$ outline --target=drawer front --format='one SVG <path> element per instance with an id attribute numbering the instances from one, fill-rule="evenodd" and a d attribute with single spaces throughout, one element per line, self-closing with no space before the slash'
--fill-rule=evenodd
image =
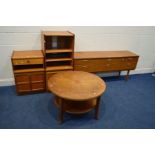
<path id="1" fill-rule="evenodd" d="M 24 92 L 30 92 L 31 90 L 30 84 L 19 84 L 21 85 L 16 85 L 17 92 L 21 93 Z"/>
<path id="2" fill-rule="evenodd" d="M 117 64 L 116 67 L 116 68 L 120 68 L 120 70 L 131 70 L 135 69 L 138 61 L 138 58 L 136 57 L 132 58 L 123 58 L 122 57 L 123 61 Z"/>
<path id="3" fill-rule="evenodd" d="M 40 73 L 32 74 L 31 77 L 31 82 L 44 82 L 45 78 L 44 72 L 38 72 Z"/>
<path id="4" fill-rule="evenodd" d="M 31 86 L 32 87 L 32 91 L 37 91 L 46 89 L 45 88 L 45 83 L 42 83 L 38 82 L 40 83 L 32 83 Z"/>
<path id="5" fill-rule="evenodd" d="M 132 58 L 116 58 L 110 59 L 112 58 L 96 59 L 91 59 L 75 60 L 74 63 L 74 70 L 85 71 L 90 72 L 94 72 L 111 71 L 128 70 L 130 70 L 135 69 L 135 68 L 137 64 L 138 58 L 136 57 Z"/>
<path id="6" fill-rule="evenodd" d="M 111 63 L 111 60 L 103 59 L 91 59 L 87 60 L 75 60 L 74 63 L 74 70 L 82 71 L 93 72 L 100 72 L 109 70 L 109 67 Z"/>
<path id="7" fill-rule="evenodd" d="M 38 64 L 43 64 L 43 59 L 39 59 L 41 58 L 37 59 L 19 59 L 13 60 L 13 65 L 25 65 Z"/>
<path id="8" fill-rule="evenodd" d="M 15 79 L 17 85 L 18 84 L 30 83 L 30 80 L 29 75 L 15 75 Z"/>

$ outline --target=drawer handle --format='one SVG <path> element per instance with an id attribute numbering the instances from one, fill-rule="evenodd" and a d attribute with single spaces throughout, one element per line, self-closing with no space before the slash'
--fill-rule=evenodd
<path id="1" fill-rule="evenodd" d="M 82 60 L 85 61 L 89 61 L 87 60 Z"/>
<path id="2" fill-rule="evenodd" d="M 125 61 L 124 57 L 123 59 L 122 57 L 122 61 Z"/>
<path id="3" fill-rule="evenodd" d="M 108 61 L 112 61 L 112 59 L 107 59 Z"/>
<path id="4" fill-rule="evenodd" d="M 87 66 L 77 65 L 79 67 L 87 68 Z"/>
<path id="5" fill-rule="evenodd" d="M 30 63 L 30 60 L 27 60 L 27 63 Z"/>
<path id="6" fill-rule="evenodd" d="M 128 60 L 132 60 L 134 58 L 128 58 Z"/>
<path id="7" fill-rule="evenodd" d="M 80 67 L 87 68 L 87 66 L 86 66 L 82 66 Z"/>

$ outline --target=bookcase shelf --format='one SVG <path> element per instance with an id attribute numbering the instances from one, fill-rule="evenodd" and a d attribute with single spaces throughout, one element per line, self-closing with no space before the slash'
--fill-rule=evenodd
<path id="1" fill-rule="evenodd" d="M 49 53 L 60 53 L 69 52 L 73 52 L 73 50 L 71 49 L 50 49 L 52 50 L 47 50 L 44 52 Z"/>
<path id="2" fill-rule="evenodd" d="M 44 53 L 45 59 L 45 65 L 46 81 L 46 85 L 47 87 L 49 75 L 53 76 L 52 75 L 51 72 L 58 72 L 66 70 L 73 70 L 73 64 L 74 46 L 74 34 L 70 32 L 66 31 L 42 31 L 42 49 Z"/>
<path id="3" fill-rule="evenodd" d="M 47 62 L 60 61 L 72 61 L 72 59 L 70 58 L 54 58 L 52 59 L 46 59 L 46 63 Z"/>
<path id="4" fill-rule="evenodd" d="M 71 70 L 73 69 L 73 67 L 68 65 L 63 65 L 65 66 L 56 66 L 50 67 L 46 67 L 46 71 L 58 71 Z"/>
<path id="5" fill-rule="evenodd" d="M 44 68 L 33 68 L 29 69 L 24 69 L 14 70 L 14 73 L 22 73 L 33 72 L 44 71 Z"/>

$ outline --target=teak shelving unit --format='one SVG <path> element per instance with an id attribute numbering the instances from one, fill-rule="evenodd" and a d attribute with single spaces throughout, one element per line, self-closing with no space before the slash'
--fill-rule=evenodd
<path id="1" fill-rule="evenodd" d="M 12 60 L 12 64 L 14 75 L 16 87 L 16 90 L 17 94 L 23 94 L 32 92 L 36 92 L 45 91 L 45 82 L 44 63 L 44 59 L 42 51 L 38 51 L 38 50 L 36 51 L 15 51 L 13 52 L 11 60 Z"/>
<path id="2" fill-rule="evenodd" d="M 62 71 L 69 70 L 73 70 L 73 65 L 74 47 L 74 34 L 68 31 L 42 31 L 42 49 L 44 54 L 45 60 L 45 64 L 46 82 L 46 88 L 48 91 L 47 85 L 49 77 L 55 73 Z"/>

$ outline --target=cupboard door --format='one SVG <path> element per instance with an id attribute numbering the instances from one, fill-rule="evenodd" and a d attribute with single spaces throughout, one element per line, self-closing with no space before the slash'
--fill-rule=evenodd
<path id="1" fill-rule="evenodd" d="M 20 85 L 16 85 L 17 92 L 21 93 L 24 92 L 30 92 L 31 90 L 30 84 L 18 84 Z"/>
<path id="2" fill-rule="evenodd" d="M 33 73 L 35 74 L 31 74 L 31 82 L 44 82 L 44 72 L 39 72 L 41 73 L 35 73 L 37 74 Z"/>
<path id="3" fill-rule="evenodd" d="M 25 75 L 21 74 L 17 75 L 19 74 L 15 75 L 15 80 L 17 85 L 18 84 L 30 83 L 30 79 L 28 74 L 23 74 Z"/>
<path id="4" fill-rule="evenodd" d="M 36 83 L 32 83 L 31 85 L 32 91 L 38 91 L 41 90 L 39 91 L 44 90 L 45 86 L 45 83 L 41 83 L 40 82 Z"/>

